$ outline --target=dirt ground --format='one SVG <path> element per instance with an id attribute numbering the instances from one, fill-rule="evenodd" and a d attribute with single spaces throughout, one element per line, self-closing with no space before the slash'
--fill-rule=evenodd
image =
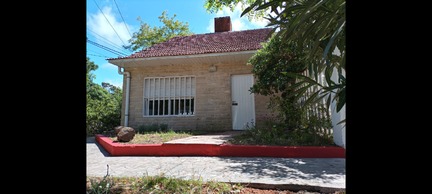
<path id="1" fill-rule="evenodd" d="M 322 194 L 319 192 L 311 192 L 303 190 L 295 192 L 294 191 L 286 190 L 265 189 L 260 189 L 249 187 L 244 187 L 239 191 L 233 191 L 232 194 Z M 135 194 L 136 192 L 131 189 L 127 186 L 123 186 L 121 187 L 117 185 L 112 188 L 110 193 L 123 194 Z M 328 194 L 345 194 L 345 191 L 341 190 L 342 191 L 338 191 L 331 193 L 325 193 Z M 91 187 L 90 186 L 90 181 L 87 181 L 87 188 Z"/>

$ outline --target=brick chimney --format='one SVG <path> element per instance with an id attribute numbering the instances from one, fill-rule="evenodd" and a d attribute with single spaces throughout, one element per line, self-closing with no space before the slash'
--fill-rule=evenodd
<path id="1" fill-rule="evenodd" d="M 230 16 L 224 16 L 226 17 L 222 17 L 214 18 L 214 22 L 215 32 L 222 32 L 231 31 L 232 25 L 231 26 Z"/>

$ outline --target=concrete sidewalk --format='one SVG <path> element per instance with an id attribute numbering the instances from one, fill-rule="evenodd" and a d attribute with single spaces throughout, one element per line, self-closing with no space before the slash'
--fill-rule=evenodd
<path id="1" fill-rule="evenodd" d="M 242 131 L 226 131 L 228 132 L 216 133 L 218 134 L 204 135 L 197 135 L 179 139 L 172 140 L 164 143 L 165 144 L 209 144 L 220 145 L 224 143 L 233 137 L 233 136 L 238 135 L 242 133 Z"/>
<path id="2" fill-rule="evenodd" d="M 105 151 L 103 147 L 95 143 L 94 138 L 88 138 L 87 145 L 87 176 L 95 176 L 102 177 L 106 175 L 108 170 L 110 175 L 118 177 L 134 177 L 162 175 L 185 179 L 201 179 L 205 181 L 211 180 L 216 181 L 239 183 L 244 183 L 296 185 L 329 188 L 338 188 L 345 189 L 345 159 L 339 158 L 290 158 L 250 157 L 148 157 L 144 156 L 126 157 L 120 156 L 112 157 Z"/>

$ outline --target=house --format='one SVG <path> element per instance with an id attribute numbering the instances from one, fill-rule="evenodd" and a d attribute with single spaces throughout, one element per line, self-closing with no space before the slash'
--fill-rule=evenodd
<path id="1" fill-rule="evenodd" d="M 125 126 L 136 127 L 153 124 L 167 124 L 169 128 L 176 130 L 243 130 L 250 126 L 263 124 L 265 120 L 272 116 L 272 112 L 267 108 L 269 97 L 253 94 L 249 90 L 255 81 L 252 73 L 252 66 L 247 64 L 248 61 L 255 52 L 262 47 L 261 43 L 267 41 L 273 29 L 268 28 L 239 31 L 232 31 L 230 17 L 215 18 L 215 32 L 181 37 L 175 37 L 167 41 L 157 44 L 128 56 L 108 59 L 109 62 L 117 66 L 120 74 L 124 75 L 122 116 L 121 125 Z"/>

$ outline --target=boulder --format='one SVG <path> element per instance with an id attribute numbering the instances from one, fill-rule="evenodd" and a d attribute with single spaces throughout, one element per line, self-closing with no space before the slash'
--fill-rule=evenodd
<path id="1" fill-rule="evenodd" d="M 117 134 L 117 140 L 120 142 L 128 142 L 132 140 L 134 138 L 135 134 L 135 130 L 133 128 L 129 127 L 122 127 Z"/>
<path id="2" fill-rule="evenodd" d="M 114 132 L 116 136 L 124 126 L 116 126 L 118 127 L 114 127 Z"/>

